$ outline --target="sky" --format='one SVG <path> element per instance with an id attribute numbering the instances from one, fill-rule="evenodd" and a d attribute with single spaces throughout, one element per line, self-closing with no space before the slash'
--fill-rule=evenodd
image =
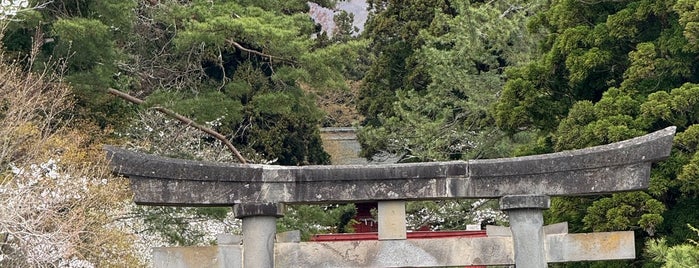
<path id="1" fill-rule="evenodd" d="M 335 26 L 333 19 L 334 14 L 342 10 L 354 14 L 354 26 L 360 29 L 360 33 L 364 29 L 364 25 L 367 19 L 368 13 L 366 0 L 348 0 L 346 1 L 339 1 L 334 10 L 322 7 L 317 4 L 312 2 L 308 2 L 310 9 L 309 13 L 314 20 L 322 25 L 324 31 L 328 32 L 330 36 Z"/>

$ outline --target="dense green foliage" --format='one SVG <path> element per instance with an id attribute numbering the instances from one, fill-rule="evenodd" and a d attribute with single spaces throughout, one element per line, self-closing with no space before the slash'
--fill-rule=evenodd
<path id="1" fill-rule="evenodd" d="M 699 68 L 694 26 L 694 5 L 680 1 L 642 1 L 555 1 L 529 25 L 534 29 L 544 29 L 550 34 L 542 43 L 544 51 L 541 57 L 525 66 L 507 69 L 508 80 L 503 89 L 502 97 L 493 110 L 498 125 L 506 131 L 515 132 L 525 129 L 541 131 L 539 141 L 520 153 L 576 149 L 623 140 L 673 125 L 679 127 L 672 156 L 654 168 L 649 191 L 617 194 L 602 197 L 557 199 L 548 214 L 550 222 L 570 221 L 578 231 L 637 230 L 637 240 L 655 236 L 669 236 L 674 243 L 682 240 L 670 225 L 698 224 L 699 220 L 694 213 L 688 214 L 684 204 L 693 203 L 697 195 L 697 125 L 699 121 Z M 681 222 L 667 216 L 683 214 Z"/>
<path id="2" fill-rule="evenodd" d="M 303 83 L 317 89 L 344 85 L 341 69 L 345 67 L 342 56 L 352 56 L 352 47 L 358 43 L 345 43 L 332 46 L 318 47 L 310 37 L 316 32 L 315 26 L 302 11 L 306 9 L 305 5 L 287 3 L 284 7 L 264 7 L 277 4 L 262 2 L 248 5 L 231 2 L 217 2 L 212 5 L 207 1 L 195 1 L 189 5 L 169 4 L 170 9 L 163 9 L 154 18 L 167 29 L 177 29 L 168 47 L 175 56 L 196 55 L 201 81 L 192 80 L 184 82 L 189 88 L 174 91 L 168 87 L 156 91 L 157 99 L 148 101 L 156 105 L 171 103 L 172 108 L 201 122 L 213 122 L 219 131 L 230 135 L 234 143 L 244 146 L 243 152 L 258 159 L 277 159 L 277 163 L 285 165 L 319 164 L 328 163 L 329 157 L 322 150 L 317 127 L 322 117 L 310 94 L 302 89 Z M 198 71 L 190 64 L 185 64 L 182 71 Z"/>
<path id="3" fill-rule="evenodd" d="M 699 261 L 699 244 L 696 240 L 688 238 L 685 243 L 669 247 L 665 238 L 662 238 L 657 240 L 651 240 L 647 242 L 647 248 L 646 253 L 652 257 L 654 261 L 657 261 L 663 263 L 663 268 L 686 267 L 691 267 L 696 266 Z M 692 231 L 693 235 L 687 237 L 692 237 L 696 238 L 699 234 L 699 230 L 698 230 L 688 223 L 688 229 Z"/>
<path id="4" fill-rule="evenodd" d="M 441 2 L 413 1 L 370 1 L 374 7 L 364 35 L 371 40 L 370 50 L 373 54 L 373 61 L 363 80 L 363 86 L 360 92 L 359 108 L 366 119 L 358 135 L 365 157 L 397 155 L 401 162 L 411 162 L 500 157 L 508 156 L 513 144 L 522 137 L 507 137 L 495 127 L 495 122 L 488 109 L 496 100 L 505 80 L 504 69 L 508 66 L 516 66 L 526 62 L 534 55 L 536 34 L 527 33 L 525 25 L 527 20 L 539 7 L 538 1 L 492 1 L 488 2 L 448 1 Z M 494 203 L 483 204 L 467 200 L 438 202 L 416 202 L 408 205 L 411 227 L 418 228 L 427 226 L 433 229 L 464 229 L 467 224 L 500 222 L 500 214 L 490 213 Z"/>
<path id="5" fill-rule="evenodd" d="M 589 3 L 582 1 L 557 1 L 530 23 L 532 27 L 545 29 L 550 33 L 542 45 L 546 51 L 540 58 L 524 67 L 508 70 L 508 82 L 504 88 L 502 98 L 496 107 L 495 114 L 499 126 L 512 131 L 523 128 L 533 127 L 549 131 L 554 130 L 576 102 L 584 100 L 596 102 L 602 99 L 604 92 L 611 87 L 618 88 L 625 94 L 644 96 L 659 90 L 667 90 L 695 80 L 696 68 L 693 63 L 695 52 L 694 46 L 683 34 L 683 28 L 678 19 L 679 5 L 673 7 L 673 1 L 601 1 L 597 3 Z"/>
<path id="6" fill-rule="evenodd" d="M 507 156 L 507 149 L 503 146 L 500 132 L 494 127 L 494 121 L 487 109 L 496 100 L 505 78 L 503 71 L 506 66 L 515 66 L 526 61 L 533 55 L 534 37 L 526 32 L 525 21 L 538 7 L 535 1 L 502 1 L 485 3 L 460 1 L 446 2 L 439 5 L 427 5 L 420 1 L 389 1 L 373 3 L 383 7 L 374 14 L 365 34 L 372 39 L 376 59 L 365 77 L 361 106 L 367 121 L 359 136 L 365 155 L 370 156 L 384 151 L 404 156 L 402 161 L 427 161 Z"/>
<path id="7" fill-rule="evenodd" d="M 277 226 L 278 232 L 299 230 L 301 234 L 302 241 L 308 241 L 312 235 L 316 234 L 331 233 L 349 233 L 353 232 L 352 225 L 357 222 L 352 220 L 356 212 L 354 204 L 346 204 L 342 205 L 298 205 L 289 207 L 286 212 L 285 216 L 277 221 Z"/>
<path id="8" fill-rule="evenodd" d="M 65 59 L 66 64 L 60 70 L 75 89 L 78 105 L 83 111 L 78 116 L 97 122 L 102 126 L 122 131 L 134 115 L 132 106 L 107 94 L 105 89 L 114 88 L 146 99 L 149 106 L 165 106 L 200 123 L 207 123 L 225 135 L 253 161 L 273 160 L 284 165 L 323 164 L 329 161 L 328 155 L 323 152 L 317 127 L 323 115 L 314 102 L 313 91 L 346 87 L 343 74 L 351 68 L 361 42 L 346 39 L 342 42 L 322 42 L 312 38 L 319 30 L 306 13 L 309 9 L 305 1 L 111 1 L 87 1 L 55 1 L 44 8 L 26 12 L 18 23 L 11 26 L 3 41 L 8 51 L 21 55 L 29 53 L 32 35 L 45 41 L 37 56 L 41 59 Z"/>

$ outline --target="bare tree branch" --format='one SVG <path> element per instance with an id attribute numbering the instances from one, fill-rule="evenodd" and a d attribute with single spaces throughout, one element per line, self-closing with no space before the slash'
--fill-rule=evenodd
<path id="1" fill-rule="evenodd" d="M 225 136 L 214 130 L 203 125 L 197 123 L 192 120 L 173 111 L 163 107 L 154 107 L 153 109 L 169 116 L 176 119 L 185 124 L 193 127 L 208 134 L 222 142 L 235 156 L 241 163 L 245 164 L 249 163 L 247 161 L 240 153 L 230 142 Z M 115 89 L 109 88 L 108 91 L 109 93 L 119 97 L 135 104 L 141 105 L 145 103 L 144 101 L 140 99 L 123 92 Z"/>

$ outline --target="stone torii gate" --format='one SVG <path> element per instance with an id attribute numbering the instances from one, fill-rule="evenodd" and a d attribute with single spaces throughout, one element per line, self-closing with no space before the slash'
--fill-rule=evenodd
<path id="1" fill-rule="evenodd" d="M 543 155 L 497 159 L 380 165 L 288 166 L 226 164 L 166 158 L 132 152 L 114 147 L 105 147 L 114 172 L 130 178 L 136 204 L 148 205 L 189 206 L 233 206 L 236 217 L 243 219 L 243 245 L 233 245 L 232 256 L 224 256 L 236 267 L 349 267 L 492 265 L 514 264 L 518 267 L 546 267 L 547 262 L 564 262 L 586 260 L 635 259 L 633 232 L 618 232 L 579 234 L 568 234 L 566 225 L 543 226 L 542 210 L 550 208 L 550 196 L 576 196 L 648 189 L 651 164 L 669 156 L 675 129 L 670 127 L 647 135 L 607 145 Z M 275 243 L 276 218 L 283 216 L 283 204 L 379 201 L 379 241 Z M 511 226 L 499 236 L 472 239 L 450 238 L 406 240 L 405 201 L 454 199 L 459 198 L 500 198 L 500 208 L 508 213 Z"/>

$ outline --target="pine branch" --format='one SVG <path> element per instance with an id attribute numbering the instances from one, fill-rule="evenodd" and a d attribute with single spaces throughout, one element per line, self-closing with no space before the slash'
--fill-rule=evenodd
<path id="1" fill-rule="evenodd" d="M 225 136 L 214 130 L 203 125 L 197 123 L 192 120 L 173 111 L 163 107 L 152 107 L 157 111 L 162 113 L 168 116 L 176 119 L 185 124 L 193 127 L 208 134 L 222 142 L 234 155 L 241 163 L 246 164 L 248 163 L 244 157 L 240 153 L 230 142 Z M 145 103 L 145 101 L 118 90 L 109 88 L 108 93 L 112 94 L 137 105 L 141 105 Z"/>
<path id="2" fill-rule="evenodd" d="M 295 63 L 293 60 L 287 59 L 257 51 L 252 49 L 249 49 L 244 47 L 239 43 L 232 40 L 227 40 L 227 42 L 235 47 L 240 50 L 253 54 L 271 59 L 279 59 L 279 60 L 291 63 Z"/>

